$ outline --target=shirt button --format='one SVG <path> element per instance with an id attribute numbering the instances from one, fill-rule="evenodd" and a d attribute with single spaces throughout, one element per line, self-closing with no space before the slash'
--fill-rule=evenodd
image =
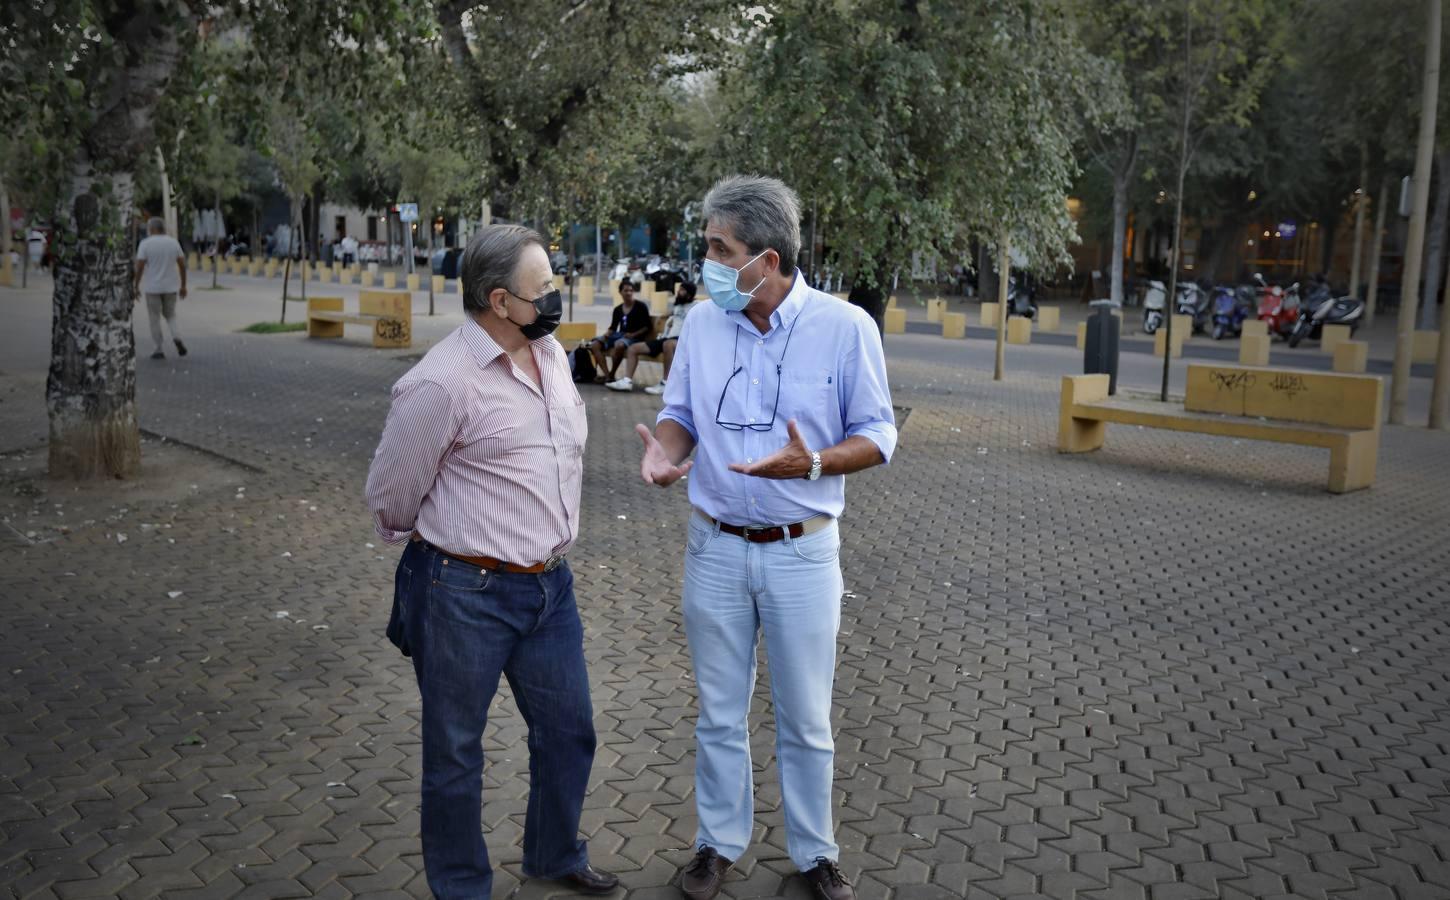
<path id="1" fill-rule="evenodd" d="M 757 339 L 757 345 L 763 345 L 763 339 Z"/>
<path id="2" fill-rule="evenodd" d="M 758 379 L 753 379 L 751 383 L 756 385 L 760 384 Z"/>
<path id="3" fill-rule="evenodd" d="M 753 458 L 747 458 L 747 463 L 751 463 L 753 462 Z"/>
<path id="4" fill-rule="evenodd" d="M 755 423 L 756 419 L 754 417 L 750 417 L 749 419 L 749 423 Z"/>

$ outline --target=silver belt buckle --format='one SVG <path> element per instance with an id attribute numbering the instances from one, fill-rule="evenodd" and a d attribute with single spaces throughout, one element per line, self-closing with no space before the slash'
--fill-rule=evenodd
<path id="1" fill-rule="evenodd" d="M 544 563 L 544 572 L 550 572 L 556 569 L 565 560 L 565 555 L 561 553 L 557 553 L 550 556 Z"/>

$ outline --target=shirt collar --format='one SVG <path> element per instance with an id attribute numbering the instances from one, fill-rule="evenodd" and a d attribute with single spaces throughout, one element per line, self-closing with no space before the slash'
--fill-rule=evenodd
<path id="1" fill-rule="evenodd" d="M 486 367 L 507 354 L 478 322 L 470 316 L 460 330 L 464 342 L 481 367 Z M 547 345 L 557 340 L 551 335 L 546 336 L 530 342 L 531 348 L 538 345 L 545 345 L 547 354 Z"/>
<path id="2" fill-rule="evenodd" d="M 794 273 L 791 287 L 782 301 L 772 313 L 769 320 L 773 331 L 782 328 L 788 328 L 803 309 L 808 296 L 809 289 L 797 268 Z M 748 320 L 743 311 L 731 311 L 730 316 Z"/>
<path id="3" fill-rule="evenodd" d="M 481 367 L 486 367 L 506 353 L 479 323 L 470 316 L 461 328 L 460 332 L 464 342 L 474 356 Z"/>

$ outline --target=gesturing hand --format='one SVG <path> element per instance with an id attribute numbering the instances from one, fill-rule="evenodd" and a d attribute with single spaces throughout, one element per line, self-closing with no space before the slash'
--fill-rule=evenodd
<path id="1" fill-rule="evenodd" d="M 804 477 L 809 473 L 812 465 L 812 453 L 799 433 L 795 419 L 787 420 L 787 428 L 790 440 L 784 447 L 772 454 L 749 464 L 733 463 L 728 466 L 730 470 L 739 473 L 758 477 L 774 479 L 788 479 Z"/>
<path id="2" fill-rule="evenodd" d="M 636 432 L 640 435 L 644 446 L 641 467 L 642 478 L 645 482 L 667 487 L 685 475 L 693 465 L 693 461 L 687 461 L 679 466 L 673 464 L 662 446 L 653 435 L 648 427 L 642 424 L 636 424 Z"/>

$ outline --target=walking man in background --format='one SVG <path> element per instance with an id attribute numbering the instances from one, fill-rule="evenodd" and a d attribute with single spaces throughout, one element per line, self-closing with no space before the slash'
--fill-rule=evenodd
<path id="1" fill-rule="evenodd" d="M 716 183 L 703 202 L 708 250 L 701 275 L 713 304 L 703 305 L 685 321 L 654 434 L 638 424 L 644 446 L 641 473 L 645 482 L 667 487 L 689 471 L 688 492 L 692 507 L 684 565 L 683 614 L 698 693 L 696 796 L 699 823 L 695 856 L 682 872 L 681 889 L 692 900 L 711 900 L 720 893 L 726 872 L 748 847 L 754 824 L 748 715 L 754 690 L 757 634 L 764 632 L 776 721 L 777 755 L 789 853 L 817 900 L 853 900 L 855 893 L 840 869 L 832 815 L 833 741 L 831 710 L 842 593 L 837 520 L 844 508 L 846 475 L 889 461 L 897 439 L 880 335 L 867 313 L 807 286 L 795 263 L 800 249 L 799 202 L 794 192 L 776 179 L 735 176 Z"/>
<path id="2" fill-rule="evenodd" d="M 506 677 L 528 729 L 530 792 L 523 842 L 523 873 L 558 880 L 579 893 L 613 892 L 619 880 L 590 866 L 579 824 L 596 745 L 574 580 L 565 556 L 577 537 L 587 421 L 560 344 L 552 335 L 563 309 L 541 236 L 516 224 L 481 229 L 466 248 L 461 276 L 466 323 L 436 344 L 393 388 L 391 409 L 369 473 L 366 494 L 377 532 L 386 542 L 406 545 L 397 570 L 390 639 L 412 659 L 422 699 L 422 849 L 429 888 L 441 900 L 487 900 L 494 877 L 481 828 L 482 736 L 500 675 Z"/>
<path id="3" fill-rule="evenodd" d="M 165 359 L 161 321 L 163 315 L 179 356 L 186 356 L 188 351 L 180 336 L 176 321 L 176 309 L 178 297 L 185 298 L 187 294 L 187 276 L 184 253 L 178 241 L 166 233 L 163 219 L 153 216 L 148 223 L 148 236 L 140 242 L 137 250 L 133 289 L 138 301 L 144 293 L 154 349 L 151 359 Z"/>

